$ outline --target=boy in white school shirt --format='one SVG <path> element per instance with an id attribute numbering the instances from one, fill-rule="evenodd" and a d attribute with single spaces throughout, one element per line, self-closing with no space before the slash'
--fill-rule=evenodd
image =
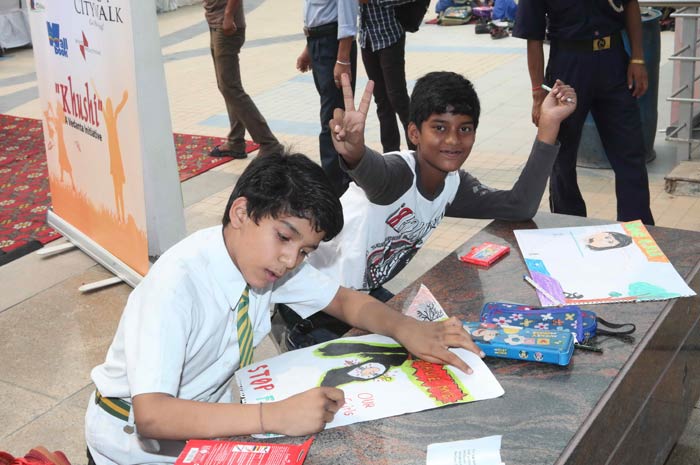
<path id="1" fill-rule="evenodd" d="M 194 233 L 163 254 L 130 296 L 105 362 L 91 372 L 97 390 L 90 400 L 86 416 L 86 434 L 89 456 L 97 465 L 116 464 L 173 463 L 182 446 L 170 448 L 172 441 L 223 437 L 265 432 L 302 436 L 322 430 L 344 403 L 343 390 L 321 386 L 279 402 L 254 405 L 231 403 L 230 381 L 241 364 L 241 356 L 249 357 L 246 347 L 250 335 L 238 335 L 241 315 L 247 313 L 255 345 L 270 331 L 270 307 L 277 303 L 286 303 L 304 318 L 321 309 L 351 325 L 391 337 L 402 343 L 414 355 L 428 361 L 451 364 L 469 373 L 469 366 L 446 348 L 459 347 L 480 353 L 457 319 L 436 323 L 419 322 L 404 316 L 371 297 L 341 286 L 303 261 L 324 240 L 331 240 L 343 227 L 342 207 L 322 169 L 302 154 L 271 154 L 256 158 L 242 174 L 231 195 L 221 225 Z"/>

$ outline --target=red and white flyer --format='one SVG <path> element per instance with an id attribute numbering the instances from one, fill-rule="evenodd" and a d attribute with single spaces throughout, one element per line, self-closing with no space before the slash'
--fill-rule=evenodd
<path id="1" fill-rule="evenodd" d="M 301 465 L 305 460 L 314 438 L 313 436 L 300 445 L 290 444 L 282 444 L 208 440 L 189 440 L 174 465 Z"/>

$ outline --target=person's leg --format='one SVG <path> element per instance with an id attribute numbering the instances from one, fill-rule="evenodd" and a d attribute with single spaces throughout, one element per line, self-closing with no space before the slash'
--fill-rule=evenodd
<path id="1" fill-rule="evenodd" d="M 552 86 L 557 78 L 575 88 L 577 95 L 577 107 L 573 114 L 564 120 L 561 124 L 558 139 L 561 144 L 550 178 L 549 194 L 550 210 L 555 213 L 583 216 L 587 215 L 586 206 L 578 185 L 576 168 L 577 154 L 584 122 L 589 111 L 591 98 L 591 53 L 583 53 L 562 51 L 553 46 L 550 50 L 550 55 L 545 78 L 546 82 Z"/>
<path id="2" fill-rule="evenodd" d="M 228 143 L 231 150 L 245 152 L 245 130 L 247 129 L 252 139 L 261 145 L 260 154 L 268 153 L 282 148 L 280 143 L 272 133 L 264 118 L 251 98 L 245 91 L 242 85 L 240 74 L 239 52 L 245 41 L 245 29 L 240 29 L 230 36 L 226 36 L 220 30 L 211 31 L 211 45 L 218 85 L 225 101 L 231 125 L 231 129 L 228 138 Z"/>
<path id="3" fill-rule="evenodd" d="M 593 103 L 592 114 L 610 164 L 615 173 L 617 204 L 617 221 L 642 220 L 644 224 L 653 225 L 654 221 L 650 208 L 650 197 L 640 114 L 638 103 L 627 87 L 626 72 L 628 57 L 622 48 L 601 54 L 601 68 L 608 69 L 607 73 L 599 77 L 600 84 Z"/>
<path id="4" fill-rule="evenodd" d="M 336 36 L 312 37 L 307 38 L 307 46 L 312 62 L 312 72 L 315 85 L 320 97 L 320 116 L 321 130 L 319 136 L 319 145 L 321 165 L 328 176 L 338 196 L 345 192 L 350 181 L 349 177 L 340 167 L 337 153 L 332 143 L 330 130 L 328 125 L 333 116 L 334 108 L 344 108 L 342 90 L 335 86 L 333 73 L 337 58 L 338 44 Z M 351 52 L 352 89 L 354 93 L 356 78 L 357 49 L 354 42 Z"/>
<path id="5" fill-rule="evenodd" d="M 349 325 L 324 312 L 318 312 L 305 319 L 300 318 L 290 307 L 282 304 L 277 304 L 276 309 L 282 320 L 286 328 L 285 335 L 282 342 L 286 345 L 287 350 L 294 350 L 339 338 L 352 328 Z"/>
<path id="6" fill-rule="evenodd" d="M 384 152 L 396 151 L 400 149 L 400 143 L 401 139 L 396 120 L 396 113 L 391 103 L 387 90 L 387 83 L 385 80 L 380 59 L 381 50 L 377 51 L 372 51 L 368 40 L 366 47 L 361 49 L 362 58 L 367 75 L 369 79 L 374 81 L 374 89 L 373 94 L 376 107 L 376 111 L 380 127 L 380 138 Z"/>
<path id="7" fill-rule="evenodd" d="M 410 141 L 407 135 L 407 131 L 410 107 L 410 100 L 407 88 L 405 72 L 405 34 L 398 42 L 384 49 L 378 51 L 379 61 L 388 99 L 393 110 L 397 114 L 403 126 L 405 138 L 409 149 L 415 150 L 415 146 Z M 392 113 L 394 123 L 397 118 Z"/>
<path id="8" fill-rule="evenodd" d="M 286 345 L 287 350 L 294 350 L 305 347 L 332 340 L 341 337 L 351 329 L 349 325 L 324 312 L 318 312 L 303 320 L 296 312 L 286 305 L 279 303 L 276 307 L 276 311 L 279 315 L 286 328 L 282 342 Z M 369 295 L 382 302 L 386 302 L 395 296 L 393 293 L 382 286 L 370 292 Z"/>

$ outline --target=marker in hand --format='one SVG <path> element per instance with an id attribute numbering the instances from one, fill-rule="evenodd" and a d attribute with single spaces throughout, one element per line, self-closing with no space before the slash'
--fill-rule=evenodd
<path id="1" fill-rule="evenodd" d="M 552 88 L 542 83 L 541 88 L 548 92 L 552 92 Z M 572 98 L 568 97 L 564 100 L 568 103 L 574 103 L 574 101 Z"/>

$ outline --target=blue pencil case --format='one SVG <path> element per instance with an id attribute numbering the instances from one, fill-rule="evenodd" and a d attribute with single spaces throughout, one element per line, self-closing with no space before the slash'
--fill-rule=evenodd
<path id="1" fill-rule="evenodd" d="M 493 323 L 477 322 L 464 322 L 463 325 L 474 341 L 484 352 L 487 356 L 537 362 L 550 363 L 565 366 L 569 364 L 574 350 L 574 335 L 568 331 L 563 331 L 527 328 L 515 326 L 502 326 Z"/>
<path id="2" fill-rule="evenodd" d="M 499 325 L 516 326 L 545 330 L 569 331 L 576 335 L 577 342 L 583 341 L 591 333 L 590 329 L 591 322 L 589 317 L 586 321 L 588 328 L 583 324 L 583 316 L 581 310 L 578 306 L 569 306 L 541 308 L 517 304 L 501 302 L 487 302 L 482 309 L 480 316 L 481 322 L 494 323 Z"/>
<path id="3" fill-rule="evenodd" d="M 541 308 L 506 302 L 488 302 L 483 306 L 480 316 L 480 321 L 494 324 L 510 326 L 520 326 L 528 328 L 571 332 L 576 338 L 574 342 L 585 343 L 597 335 L 602 335 L 619 337 L 629 335 L 635 331 L 635 325 L 631 323 L 613 323 L 600 318 L 594 311 L 586 311 L 575 305 Z"/>

